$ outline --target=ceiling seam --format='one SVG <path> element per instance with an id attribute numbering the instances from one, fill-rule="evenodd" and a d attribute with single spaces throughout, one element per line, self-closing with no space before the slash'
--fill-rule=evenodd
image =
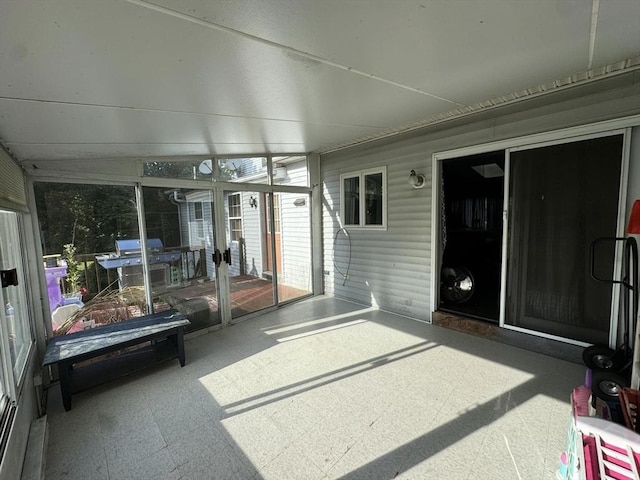
<path id="1" fill-rule="evenodd" d="M 222 25 L 204 20 L 181 12 L 164 7 L 142 0 L 124 0 L 130 3 L 145 8 L 205 27 L 240 36 L 246 39 L 279 49 L 295 55 L 298 55 L 317 62 L 360 76 L 419 94 L 462 107 L 468 106 L 462 103 L 406 85 L 369 73 L 333 61 L 317 55 L 290 47 L 270 40 Z"/>
<path id="2" fill-rule="evenodd" d="M 590 30 L 589 51 L 587 70 L 591 69 L 593 65 L 597 28 L 599 9 L 599 0 L 592 0 L 592 7 L 591 26 Z"/>
<path id="3" fill-rule="evenodd" d="M 307 122 L 298 120 L 277 118 L 247 116 L 239 115 L 215 113 L 196 112 L 155 108 L 127 106 L 119 105 L 95 104 L 75 102 L 16 97 L 0 96 L 0 100 L 4 100 L 24 102 L 41 103 L 68 106 L 74 106 L 94 108 L 119 109 L 143 112 L 176 114 L 187 115 L 241 119 L 280 122 L 312 125 L 342 127 L 345 128 L 355 128 L 378 129 L 382 126 L 332 123 Z"/>

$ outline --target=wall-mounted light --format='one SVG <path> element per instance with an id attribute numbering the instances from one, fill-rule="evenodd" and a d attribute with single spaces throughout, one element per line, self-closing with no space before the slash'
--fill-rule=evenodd
<path id="1" fill-rule="evenodd" d="M 410 172 L 410 175 L 408 179 L 408 183 L 415 189 L 423 188 L 424 187 L 426 183 L 426 179 L 425 175 L 421 174 L 416 174 L 415 170 L 412 169 Z"/>
<path id="2" fill-rule="evenodd" d="M 256 209 L 258 208 L 258 199 L 252 196 L 251 196 L 249 200 L 249 206 Z"/>
<path id="3" fill-rule="evenodd" d="M 297 199 L 293 202 L 296 207 L 303 206 L 307 205 L 306 204 L 306 198 L 304 197 L 302 197 Z"/>

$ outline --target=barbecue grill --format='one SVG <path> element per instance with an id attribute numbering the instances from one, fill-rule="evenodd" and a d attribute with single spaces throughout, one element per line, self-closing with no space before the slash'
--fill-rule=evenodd
<path id="1" fill-rule="evenodd" d="M 144 286 L 142 263 L 141 241 L 137 239 L 115 241 L 117 252 L 104 255 L 96 255 L 96 260 L 104 269 L 117 269 L 119 278 L 119 285 L 120 289 L 131 286 Z M 181 251 L 165 251 L 161 239 L 156 238 L 147 240 L 149 268 L 153 287 L 159 287 L 166 286 L 169 282 L 170 263 L 177 261 L 181 258 Z"/>

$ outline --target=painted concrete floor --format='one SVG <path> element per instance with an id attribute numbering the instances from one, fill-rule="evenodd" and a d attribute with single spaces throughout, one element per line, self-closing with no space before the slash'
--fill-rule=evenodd
<path id="1" fill-rule="evenodd" d="M 46 468 L 46 479 L 210 479 L 488 479 L 554 479 L 568 424 L 570 391 L 584 379 L 583 366 L 335 299 L 316 297 L 187 341 L 187 365 L 180 369 L 177 360 L 74 396 L 72 411 L 63 412 L 58 387 L 51 388 L 48 399 L 49 443 Z"/>

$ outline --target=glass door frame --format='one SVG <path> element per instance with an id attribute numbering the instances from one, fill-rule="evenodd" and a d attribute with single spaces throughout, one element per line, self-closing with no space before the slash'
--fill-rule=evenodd
<path id="1" fill-rule="evenodd" d="M 226 233 L 224 201 L 225 191 L 242 192 L 255 192 L 263 194 L 272 194 L 281 192 L 307 195 L 313 208 L 313 188 L 308 186 L 298 186 L 276 185 L 257 183 L 216 181 L 214 177 L 211 181 L 204 180 L 170 179 L 153 177 L 143 177 L 138 185 L 144 187 L 183 188 L 203 190 L 208 190 L 212 191 L 214 222 L 213 220 L 215 245 L 221 253 L 230 248 Z M 218 309 L 222 327 L 232 324 L 234 320 L 231 313 L 231 291 L 228 265 L 223 260 L 216 271 L 218 295 Z M 263 313 L 277 308 L 279 304 L 277 287 L 277 272 L 273 272 L 274 288 L 274 305 L 258 311 Z M 269 210 L 269 222 L 273 230 L 274 226 L 273 204 Z M 310 229 L 313 238 L 313 215 L 311 215 Z M 219 157 L 209 157 L 216 166 Z M 249 313 L 241 318 L 248 318 L 253 314 Z M 272 245 L 272 255 L 274 253 L 275 245 Z M 267 165 L 271 166 L 270 160 Z M 270 155 L 265 157 L 270 159 Z M 314 255 L 312 251 L 312 259 Z"/>
<path id="2" fill-rule="evenodd" d="M 432 158 L 432 212 L 442 212 L 442 164 L 444 160 L 501 150 L 505 151 L 505 166 L 503 212 L 503 235 L 500 298 L 500 308 L 499 327 L 581 346 L 589 345 L 583 342 L 510 325 L 505 322 L 506 308 L 507 264 L 509 238 L 508 234 L 509 216 L 510 153 L 518 151 L 574 142 L 608 136 L 623 135 L 623 144 L 620 185 L 618 195 L 618 210 L 616 236 L 624 236 L 626 223 L 628 180 L 631 143 L 631 128 L 634 124 L 632 119 L 620 119 L 598 123 L 498 141 L 480 145 L 433 153 Z M 431 269 L 431 313 L 437 312 L 440 302 L 439 275 L 443 251 L 440 241 L 441 237 L 442 221 L 439 214 L 432 217 L 431 248 L 431 265 L 438 266 Z M 617 345 L 618 329 L 618 307 L 620 295 L 619 285 L 614 285 L 612 291 L 611 312 L 609 328 L 609 343 L 611 347 Z M 620 277 L 623 250 L 621 245 L 616 245 L 614 261 L 614 276 Z"/>
<path id="3" fill-rule="evenodd" d="M 628 183 L 630 141 L 630 129 L 600 132 L 593 134 L 554 140 L 505 149 L 505 194 L 503 210 L 503 240 L 500 309 L 500 326 L 507 329 L 528 333 L 533 333 L 539 336 L 587 347 L 588 343 L 520 327 L 506 323 L 507 269 L 506 263 L 509 253 L 508 249 L 509 241 L 508 235 L 510 215 L 509 205 L 511 162 L 511 153 L 538 149 L 551 146 L 567 144 L 606 137 L 622 135 L 623 144 L 618 192 L 618 209 L 615 237 L 625 237 L 626 215 L 626 203 Z M 618 323 L 620 288 L 620 284 L 613 284 L 611 300 L 609 326 L 609 345 L 613 348 L 617 343 L 619 321 Z M 622 265 L 623 246 L 620 242 L 616 242 L 614 255 L 613 278 L 620 278 Z"/>

